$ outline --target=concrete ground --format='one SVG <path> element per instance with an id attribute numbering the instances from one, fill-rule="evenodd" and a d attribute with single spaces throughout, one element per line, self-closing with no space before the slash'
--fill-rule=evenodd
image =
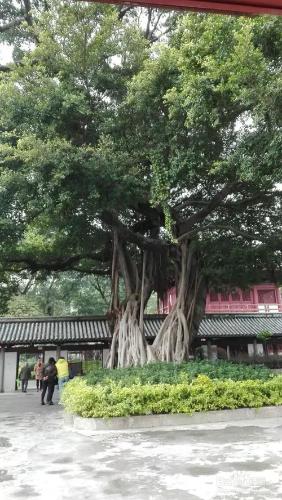
<path id="1" fill-rule="evenodd" d="M 282 498 L 282 485 L 280 481 L 282 468 L 281 423 L 273 419 L 237 422 L 228 424 L 212 424 L 181 429 L 123 433 L 117 432 L 83 435 L 64 428 L 62 411 L 58 405 L 41 407 L 37 393 L 30 392 L 26 394 L 0 395 L 0 500 L 24 499 L 61 500 L 122 500 L 199 500 L 239 500 L 269 500 Z"/>

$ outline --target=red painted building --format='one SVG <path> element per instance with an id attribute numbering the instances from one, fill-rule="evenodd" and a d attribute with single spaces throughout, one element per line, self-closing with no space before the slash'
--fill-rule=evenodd
<path id="1" fill-rule="evenodd" d="M 246 290 L 242 290 L 238 288 L 231 291 L 225 292 L 209 291 L 206 298 L 206 314 L 243 313 L 282 313 L 282 301 L 280 289 L 274 284 L 263 284 L 255 285 Z M 175 287 L 167 291 L 162 301 L 159 302 L 159 312 L 166 314 L 170 311 L 176 300 L 176 290 Z"/>

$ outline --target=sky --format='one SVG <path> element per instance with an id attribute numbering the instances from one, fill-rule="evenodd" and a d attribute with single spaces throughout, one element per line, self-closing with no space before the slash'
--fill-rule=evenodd
<path id="1" fill-rule="evenodd" d="M 12 57 L 12 47 L 8 46 L 4 44 L 0 44 L 0 64 L 4 65 L 11 61 Z"/>

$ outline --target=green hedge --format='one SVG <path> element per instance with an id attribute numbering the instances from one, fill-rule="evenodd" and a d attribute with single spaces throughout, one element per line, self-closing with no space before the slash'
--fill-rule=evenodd
<path id="1" fill-rule="evenodd" d="M 90 386 L 84 378 L 76 378 L 67 384 L 64 390 L 62 398 L 66 411 L 84 417 L 113 417 L 137 415 L 180 413 L 190 414 L 194 412 L 223 409 L 231 409 L 248 407 L 253 408 L 271 405 L 282 405 L 282 375 L 266 381 L 258 380 L 235 381 L 229 380 L 212 380 L 204 375 L 200 375 L 190 383 L 185 382 L 174 385 L 168 384 L 148 385 L 133 385 L 129 387 L 125 387 L 113 382 L 107 385 Z"/>
<path id="2" fill-rule="evenodd" d="M 93 385 L 99 384 L 106 385 L 114 381 L 125 387 L 138 384 L 174 384 L 185 382 L 190 382 L 200 374 L 206 375 L 212 379 L 251 380 L 267 380 L 273 377 L 272 371 L 262 366 L 255 365 L 237 364 L 225 361 L 210 362 L 204 361 L 190 361 L 192 362 L 179 364 L 169 363 L 155 363 L 146 365 L 142 367 L 122 369 L 98 369 L 89 373 L 86 378 L 88 384 Z"/>

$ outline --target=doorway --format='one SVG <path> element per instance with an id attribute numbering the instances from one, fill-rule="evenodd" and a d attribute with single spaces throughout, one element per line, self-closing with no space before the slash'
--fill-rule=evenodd
<path id="1" fill-rule="evenodd" d="M 19 379 L 19 374 L 22 367 L 23 367 L 27 362 L 31 370 L 31 378 L 28 383 L 28 387 L 27 390 L 34 389 L 35 391 L 36 387 L 36 384 L 34 371 L 34 367 L 37 361 L 40 357 L 43 357 L 38 353 L 32 353 L 24 352 L 18 354 L 18 365 L 17 374 L 16 385 L 16 389 L 19 390 L 21 389 L 21 382 Z"/>

